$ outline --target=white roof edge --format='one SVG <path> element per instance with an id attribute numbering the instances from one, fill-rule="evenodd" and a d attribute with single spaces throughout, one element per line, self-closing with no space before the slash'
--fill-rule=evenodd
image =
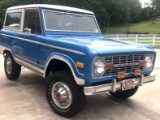
<path id="1" fill-rule="evenodd" d="M 77 12 L 86 13 L 91 14 L 95 14 L 91 11 L 86 10 L 73 7 L 64 6 L 56 5 L 42 4 L 32 4 L 30 5 L 23 5 L 10 7 L 6 10 L 13 10 L 17 9 L 30 8 L 40 8 L 38 7 L 43 8 L 47 8 L 59 10 L 63 10 Z"/>

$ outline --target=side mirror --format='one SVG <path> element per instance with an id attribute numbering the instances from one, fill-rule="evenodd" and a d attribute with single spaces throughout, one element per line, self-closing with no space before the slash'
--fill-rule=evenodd
<path id="1" fill-rule="evenodd" d="M 31 29 L 29 28 L 24 28 L 24 33 L 29 34 L 31 34 Z"/>

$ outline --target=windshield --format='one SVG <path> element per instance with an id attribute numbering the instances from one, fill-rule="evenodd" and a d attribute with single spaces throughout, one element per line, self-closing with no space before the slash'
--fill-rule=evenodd
<path id="1" fill-rule="evenodd" d="M 62 31 L 79 32 L 89 32 L 98 33 L 100 32 L 97 24 L 95 20 L 94 16 L 82 15 L 77 14 L 61 13 L 48 11 L 44 11 L 44 15 L 45 23 L 46 30 L 57 31 Z"/>

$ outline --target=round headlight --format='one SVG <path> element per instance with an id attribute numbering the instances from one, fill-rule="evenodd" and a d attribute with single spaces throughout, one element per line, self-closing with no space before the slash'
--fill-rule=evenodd
<path id="1" fill-rule="evenodd" d="M 96 62 L 95 61 L 94 68 L 94 73 L 98 75 L 103 75 L 105 71 L 105 66 L 106 68 L 105 62 L 104 62 L 100 60 Z"/>
<path id="2" fill-rule="evenodd" d="M 152 64 L 153 66 L 152 59 L 150 56 L 146 56 L 145 60 L 146 62 L 145 68 L 148 69 L 152 69 Z"/>

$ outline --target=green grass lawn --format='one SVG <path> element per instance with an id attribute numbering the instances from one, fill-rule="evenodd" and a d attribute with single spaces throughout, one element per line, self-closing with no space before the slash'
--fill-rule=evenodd
<path id="1" fill-rule="evenodd" d="M 138 34 L 142 33 L 155 34 L 156 34 L 160 33 L 160 20 L 156 20 L 154 21 L 142 22 L 135 24 L 130 24 L 129 26 L 129 30 L 128 28 L 129 33 L 140 33 Z M 127 25 L 121 25 L 123 26 L 118 26 L 110 27 L 109 30 L 109 34 L 121 34 L 125 33 L 123 34 L 127 33 Z M 106 34 L 107 32 L 107 28 L 103 30 L 103 33 Z"/>
<path id="2" fill-rule="evenodd" d="M 153 41 L 152 40 L 154 39 L 150 38 L 146 38 L 144 39 L 140 39 L 139 38 L 138 43 L 143 44 L 147 44 L 153 46 Z M 155 39 L 154 48 L 158 48 L 159 50 L 160 46 L 160 39 Z M 136 42 L 135 39 L 135 38 L 128 37 L 130 38 L 126 39 L 119 38 L 120 40 L 128 42 L 128 41 L 132 42 Z"/>

